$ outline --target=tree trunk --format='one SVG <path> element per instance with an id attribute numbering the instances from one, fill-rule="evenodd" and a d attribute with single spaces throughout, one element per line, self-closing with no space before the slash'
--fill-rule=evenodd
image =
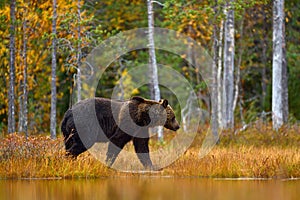
<path id="1" fill-rule="evenodd" d="M 151 79 L 153 83 L 154 99 L 158 101 L 159 99 L 160 101 L 160 93 L 158 81 L 158 76 L 156 58 L 155 52 L 154 35 L 154 28 L 153 9 L 152 0 L 147 0 L 148 16 L 148 26 L 149 52 L 149 59 L 150 63 L 149 64 L 150 72 L 152 72 L 150 75 L 150 79 Z"/>
<path id="2" fill-rule="evenodd" d="M 16 126 L 15 121 L 15 85 L 14 87 L 15 81 L 15 20 L 16 22 L 15 11 L 16 2 L 15 0 L 11 0 L 10 5 L 10 42 L 9 46 L 10 52 L 10 58 L 9 62 L 10 68 L 9 77 L 9 81 L 8 100 L 8 133 L 14 133 L 15 131 Z"/>
<path id="3" fill-rule="evenodd" d="M 181 110 L 181 116 L 183 124 L 183 131 L 185 132 L 189 130 L 188 128 L 190 124 L 190 120 L 192 112 L 194 112 L 193 105 L 192 106 L 193 100 L 193 92 L 190 92 L 188 99 L 187 99 L 185 107 L 184 106 Z"/>
<path id="4" fill-rule="evenodd" d="M 18 126 L 18 132 L 25 132 L 26 137 L 28 137 L 28 100 L 27 81 L 27 20 L 26 18 L 27 14 L 27 10 L 25 10 L 25 12 L 24 17 L 22 22 L 23 38 L 23 45 L 22 56 L 21 54 L 23 61 L 23 81 L 21 81 L 20 86 L 21 95 L 19 97 L 19 114 L 18 121 L 19 119 Z"/>
<path id="5" fill-rule="evenodd" d="M 229 1 L 231 2 L 226 3 L 225 12 L 225 14 L 226 18 L 224 32 L 225 30 L 224 45 L 224 61 L 223 84 L 223 127 L 226 128 L 233 128 L 234 124 L 233 110 L 234 82 L 234 57 L 235 53 L 234 38 L 234 11 L 231 7 L 233 0 Z"/>
<path id="6" fill-rule="evenodd" d="M 238 53 L 238 57 L 236 69 L 236 75 L 235 88 L 235 92 L 233 104 L 233 112 L 234 112 L 240 97 L 240 87 L 241 83 L 240 78 L 240 69 L 242 60 L 242 56 L 244 51 L 243 40 L 244 16 L 245 12 L 244 14 L 243 12 L 240 27 L 240 37 L 239 44 L 240 42 Z"/>
<path id="7" fill-rule="evenodd" d="M 119 62 L 120 67 L 119 72 L 120 76 L 119 80 L 119 84 L 121 92 L 121 93 L 119 97 L 120 100 L 124 100 L 125 99 L 124 95 L 125 97 L 125 88 L 124 86 L 122 73 L 123 73 L 126 67 L 122 62 L 123 61 L 120 57 Z"/>
<path id="8" fill-rule="evenodd" d="M 288 122 L 289 113 L 288 94 L 288 78 L 287 65 L 286 50 L 285 31 L 285 23 L 284 21 L 285 17 L 284 8 L 283 9 L 283 19 L 282 30 L 283 28 L 282 37 L 282 46 L 283 50 L 282 65 L 282 92 L 283 110 L 283 122 L 286 123 Z M 283 6 L 284 6 L 284 2 L 283 1 Z"/>
<path id="9" fill-rule="evenodd" d="M 156 58 L 155 52 L 154 35 L 154 25 L 153 8 L 153 4 L 152 0 L 147 0 L 148 20 L 148 30 L 149 50 L 149 66 L 150 82 L 150 86 L 152 89 L 150 88 L 150 92 L 153 91 L 151 98 L 155 97 L 154 98 L 154 100 L 159 101 L 160 99 L 160 91 L 158 81 L 158 76 Z M 163 136 L 162 127 L 159 127 L 158 130 L 158 137 L 161 141 L 163 138 Z"/>
<path id="10" fill-rule="evenodd" d="M 282 89 L 283 83 L 283 63 L 284 57 L 283 59 L 284 54 L 283 47 L 284 42 L 283 37 L 284 37 L 283 32 L 284 9 L 284 0 L 274 0 L 273 9 L 273 63 L 272 70 L 273 68 L 272 81 L 272 115 L 273 129 L 278 130 L 282 126 L 283 122 L 283 87 Z"/>
<path id="11" fill-rule="evenodd" d="M 77 32 L 78 30 L 78 39 L 77 56 L 77 73 L 76 77 L 77 81 L 77 100 L 78 102 L 81 101 L 81 72 L 80 68 L 81 64 L 81 56 L 82 58 L 81 49 L 81 28 L 80 24 L 81 20 L 81 0 L 78 0 L 77 5 L 78 23 Z"/>
<path id="12" fill-rule="evenodd" d="M 243 42 L 244 24 L 244 18 L 245 12 L 243 12 L 240 27 L 240 45 L 238 49 L 238 57 L 236 69 L 236 74 L 235 89 L 235 93 L 233 105 L 233 114 L 235 110 L 237 105 L 239 105 L 240 120 L 241 120 L 243 127 L 247 126 L 246 125 L 243 115 L 243 106 L 242 108 L 243 103 L 243 99 L 242 95 L 243 89 L 242 91 L 241 76 L 241 68 L 242 58 L 244 50 Z"/>
<path id="13" fill-rule="evenodd" d="M 21 92 L 17 92 L 19 109 L 18 110 L 18 133 L 24 132 L 23 131 L 23 113 L 24 115 L 23 106 L 23 96 Z M 20 80 L 19 85 L 19 91 L 22 91 L 23 86 L 23 82 L 24 81 Z"/>
<path id="14" fill-rule="evenodd" d="M 27 72 L 28 65 L 27 64 L 27 27 L 26 16 L 25 19 L 23 23 L 23 45 L 23 66 L 24 64 L 23 73 L 23 112 L 23 121 L 22 119 L 23 130 L 25 133 L 26 137 L 28 137 L 28 90 L 27 81 L 28 77 Z"/>
<path id="15" fill-rule="evenodd" d="M 52 28 L 52 57 L 51 76 L 51 106 L 50 125 L 50 130 L 51 138 L 54 139 L 56 138 L 56 103 L 57 99 L 56 90 L 56 62 L 57 36 L 56 25 L 57 15 L 56 11 L 57 7 L 57 3 L 56 0 L 53 0 L 53 9 Z"/>
<path id="16" fill-rule="evenodd" d="M 211 105 L 212 103 L 211 110 L 211 116 L 212 134 L 216 137 L 218 137 L 218 126 L 219 128 L 218 121 L 218 92 L 217 81 L 218 81 L 217 77 L 218 73 L 217 71 L 218 55 L 218 47 L 217 30 L 217 26 L 215 23 L 213 26 L 213 54 L 212 73 L 213 80 L 212 82 L 212 86 Z"/>
<path id="17" fill-rule="evenodd" d="M 218 112 L 218 123 L 220 127 L 223 127 L 222 122 L 222 51 L 223 39 L 223 35 L 224 25 L 223 20 L 221 20 L 220 27 L 220 31 L 218 45 L 218 61 L 217 78 L 217 82 L 218 94 L 217 98 L 218 106 L 217 110 Z"/>

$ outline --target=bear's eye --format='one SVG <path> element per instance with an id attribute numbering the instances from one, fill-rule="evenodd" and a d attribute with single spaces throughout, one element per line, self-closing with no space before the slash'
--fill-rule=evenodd
<path id="1" fill-rule="evenodd" d="M 172 119 L 172 122 L 176 121 L 175 120 L 175 115 Z"/>

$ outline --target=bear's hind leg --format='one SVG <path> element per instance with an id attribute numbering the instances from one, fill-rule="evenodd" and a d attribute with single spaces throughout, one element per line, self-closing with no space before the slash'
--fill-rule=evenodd
<path id="1" fill-rule="evenodd" d="M 86 148 L 80 139 L 78 133 L 74 130 L 72 130 L 70 134 L 69 134 L 67 138 L 65 136 L 64 142 L 65 144 L 66 154 L 68 157 L 77 158 L 78 155 L 86 151 L 87 150 Z"/>

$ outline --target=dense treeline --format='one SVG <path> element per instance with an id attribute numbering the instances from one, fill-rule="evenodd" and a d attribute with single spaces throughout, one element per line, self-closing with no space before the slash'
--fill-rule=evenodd
<path id="1" fill-rule="evenodd" d="M 57 124 L 59 125 L 64 113 L 71 104 L 71 96 L 76 88 L 78 81 L 78 67 L 91 50 L 106 39 L 120 32 L 136 28 L 147 27 L 147 6 L 146 1 L 133 0 L 107 1 L 72 1 L 65 0 L 57 2 L 57 67 L 56 71 L 57 101 Z M 42 133 L 49 132 L 50 123 L 51 79 L 51 47 L 53 36 L 51 31 L 53 15 L 52 1 L 33 1 L 17 0 L 15 7 L 14 37 L 15 41 L 14 101 L 16 125 L 20 127 L 24 116 L 20 115 L 24 109 L 24 104 L 28 109 L 28 130 L 32 133 Z M 234 63 L 235 71 L 234 78 L 239 90 L 238 102 L 235 111 L 236 124 L 253 122 L 258 119 L 271 120 L 272 74 L 272 36 L 273 2 L 266 0 L 249 1 L 235 1 L 231 8 L 234 12 L 234 26 L 235 52 Z M 218 1 L 217 12 L 214 12 L 215 2 L 209 0 L 197 1 L 166 0 L 153 4 L 155 26 L 172 29 L 188 35 L 209 51 L 213 52 L 213 31 L 214 25 L 218 27 L 217 34 L 219 38 L 225 18 L 223 11 L 227 1 Z M 289 121 L 294 122 L 300 119 L 300 69 L 298 65 L 300 58 L 300 5 L 296 0 L 285 2 L 285 9 L 286 57 L 288 77 L 288 89 Z M 11 4 L 7 1 L 1 1 L 0 18 L 0 33 L 1 37 L 0 50 L 0 132 L 7 132 L 9 100 L 8 94 L 10 79 L 10 38 L 12 34 L 10 12 Z M 148 50 L 139 50 L 124 55 L 110 65 L 99 84 L 97 95 L 107 97 L 111 96 L 113 86 L 119 84 L 120 76 L 127 73 L 129 69 L 149 61 Z M 168 65 L 177 70 L 188 79 L 195 89 L 204 109 L 210 108 L 207 98 L 208 94 L 202 81 L 197 72 L 202 69 L 195 68 L 185 61 L 186 55 L 176 55 L 157 49 L 156 54 L 157 63 Z M 148 87 L 132 88 L 129 79 L 123 85 L 132 90 L 123 97 L 128 98 L 131 94 L 149 97 L 149 91 Z M 176 103 L 176 97 L 166 89 L 162 88 L 161 94 Z M 179 108 L 175 106 L 176 112 L 180 114 Z M 28 98 L 23 97 L 26 90 Z"/>

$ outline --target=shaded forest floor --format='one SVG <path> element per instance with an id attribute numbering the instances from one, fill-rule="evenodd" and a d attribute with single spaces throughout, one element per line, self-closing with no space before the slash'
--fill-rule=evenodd
<path id="1" fill-rule="evenodd" d="M 162 170 L 152 173 L 147 173 L 147 175 L 163 176 L 183 176 L 225 178 L 238 178 L 242 177 L 259 178 L 300 178 L 300 126 L 291 126 L 282 128 L 279 132 L 273 132 L 270 126 L 252 126 L 245 131 L 234 134 L 223 132 L 220 138 L 220 142 L 203 158 L 199 158 L 199 151 L 205 134 L 200 130 L 190 148 L 176 161 Z M 73 160 L 65 157 L 63 140 L 60 136 L 55 141 L 46 136 L 31 136 L 27 139 L 21 135 L 13 134 L 0 139 L 0 179 L 13 178 L 92 178 L 112 176 L 139 176 L 139 173 L 126 173 L 117 171 L 109 168 L 96 159 L 88 152 L 79 156 L 77 160 Z M 152 148 L 159 148 L 160 145 L 156 142 L 152 142 Z M 133 145 L 129 144 L 126 148 L 130 149 Z"/>

